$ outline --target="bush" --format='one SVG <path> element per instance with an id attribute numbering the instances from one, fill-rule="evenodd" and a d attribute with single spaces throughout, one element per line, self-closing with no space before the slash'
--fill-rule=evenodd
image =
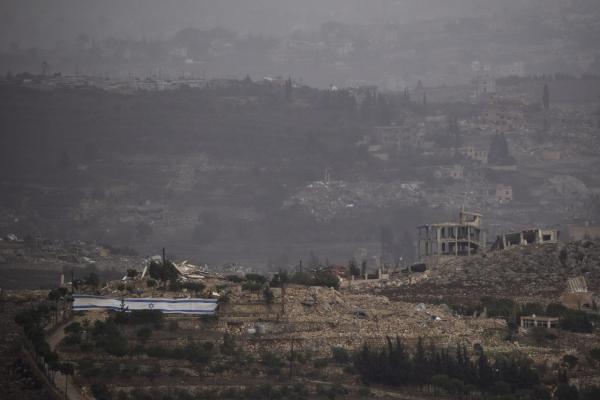
<path id="1" fill-rule="evenodd" d="M 109 354 L 121 357 L 128 353 L 128 343 L 126 338 L 120 332 L 114 320 L 108 319 L 106 322 L 96 321 L 92 330 L 92 337 L 95 341 L 96 348 L 104 349 Z"/>
<path id="2" fill-rule="evenodd" d="M 136 333 L 137 338 L 143 343 L 146 343 L 149 338 L 151 337 L 152 333 L 152 329 L 148 327 L 141 327 Z"/>
<path id="3" fill-rule="evenodd" d="M 245 275 L 245 279 L 248 281 L 251 281 L 259 283 L 262 285 L 266 283 L 267 282 L 267 278 L 265 276 L 258 274 L 250 273 Z"/>
<path id="4" fill-rule="evenodd" d="M 95 383 L 91 385 L 91 391 L 93 395 L 96 400 L 108 400 L 112 399 L 112 394 L 107 385 L 100 383 Z"/>
<path id="5" fill-rule="evenodd" d="M 81 343 L 81 334 L 77 333 L 71 333 L 69 334 L 63 338 L 62 343 L 66 345 L 76 345 Z"/>
<path id="6" fill-rule="evenodd" d="M 481 300 L 482 305 L 487 308 L 488 316 L 493 317 L 508 317 L 512 314 L 515 309 L 515 302 L 511 299 L 498 299 L 491 297 L 483 297 Z"/>
<path id="7" fill-rule="evenodd" d="M 274 299 L 274 295 L 272 290 L 269 288 L 265 288 L 264 292 L 263 290 L 263 295 L 265 299 L 266 303 L 270 304 L 273 303 Z"/>
<path id="8" fill-rule="evenodd" d="M 320 272 L 315 275 L 314 284 L 316 286 L 321 286 L 333 288 L 337 290 L 340 286 L 340 282 L 339 278 L 335 275 L 329 272 Z"/>
<path id="9" fill-rule="evenodd" d="M 228 280 L 228 281 L 236 283 L 240 283 L 244 281 L 244 279 L 236 275 L 230 275 L 225 278 Z"/>
<path id="10" fill-rule="evenodd" d="M 521 308 L 521 315 L 528 315 L 526 316 L 535 315 L 544 315 L 545 311 L 545 309 L 543 305 L 538 303 L 525 303 Z"/>
<path id="11" fill-rule="evenodd" d="M 242 290 L 257 292 L 261 290 L 264 284 L 256 281 L 249 280 L 249 281 L 244 282 L 242 285 Z"/>
<path id="12" fill-rule="evenodd" d="M 72 333 L 77 334 L 81 333 L 83 329 L 82 328 L 81 324 L 78 322 L 72 322 L 64 328 L 64 332 L 67 333 Z"/>
<path id="13" fill-rule="evenodd" d="M 133 278 L 137 277 L 138 273 L 138 271 L 134 269 L 127 269 L 127 277 L 132 278 Z"/>
<path id="14" fill-rule="evenodd" d="M 411 272 L 422 273 L 426 271 L 427 269 L 426 264 L 422 263 L 418 263 L 411 266 L 410 269 Z"/>
<path id="15" fill-rule="evenodd" d="M 196 295 L 201 292 L 205 289 L 205 285 L 200 282 L 181 282 L 174 280 L 170 282 L 169 289 L 172 291 L 181 291 L 184 289 L 195 293 Z"/>
<path id="16" fill-rule="evenodd" d="M 350 355 L 346 349 L 342 347 L 333 347 L 332 350 L 332 357 L 335 362 L 339 364 L 345 364 L 349 363 L 351 359 Z"/>
<path id="17" fill-rule="evenodd" d="M 147 283 L 147 287 L 156 287 L 157 285 L 157 281 L 153 279 L 148 279 Z"/>
<path id="18" fill-rule="evenodd" d="M 559 325 L 562 329 L 574 332 L 583 333 L 591 333 L 593 330 L 593 326 L 588 315 L 584 312 L 580 311 L 569 311 L 561 317 L 559 321 Z"/>
<path id="19" fill-rule="evenodd" d="M 157 327 L 162 326 L 164 316 L 162 312 L 158 310 L 133 310 L 130 312 L 121 312 L 115 313 L 114 317 L 114 321 L 119 324 L 128 324 L 132 325 L 151 324 Z"/>
<path id="20" fill-rule="evenodd" d="M 593 386 L 589 387 L 587 387 L 581 391 L 581 399 L 584 400 L 595 400 L 600 399 L 600 386 Z"/>
<path id="21" fill-rule="evenodd" d="M 232 335 L 228 333 L 225 333 L 223 337 L 223 342 L 220 347 L 220 350 L 222 354 L 226 355 L 230 355 L 230 356 L 235 354 L 236 348 L 234 339 Z"/>
<path id="22" fill-rule="evenodd" d="M 84 283 L 88 286 L 92 286 L 90 287 L 96 288 L 99 286 L 100 282 L 99 276 L 96 273 L 92 272 L 85 278 L 84 279 Z"/>
<path id="23" fill-rule="evenodd" d="M 550 303 L 546 308 L 546 313 L 548 316 L 555 317 L 560 317 L 562 316 L 569 311 L 564 305 L 557 303 Z"/>
<path id="24" fill-rule="evenodd" d="M 589 352 L 589 359 L 590 359 L 597 364 L 600 364 L 600 347 L 598 347 L 591 349 Z"/>
<path id="25" fill-rule="evenodd" d="M 172 332 L 177 331 L 179 329 L 178 322 L 175 320 L 170 320 L 168 326 L 168 330 Z"/>
<path id="26" fill-rule="evenodd" d="M 261 354 L 261 363 L 267 367 L 274 368 L 281 368 L 285 366 L 284 362 L 279 356 L 274 353 L 270 352 L 265 352 Z"/>
<path id="27" fill-rule="evenodd" d="M 322 369 L 328 366 L 328 360 L 324 358 L 321 359 L 318 359 L 314 361 L 313 366 L 317 369 Z"/>
<path id="28" fill-rule="evenodd" d="M 169 281 L 174 281 L 179 277 L 179 273 L 175 267 L 172 263 L 168 261 L 164 263 L 154 261 L 149 264 L 148 271 L 150 277 L 156 280 L 164 282 Z"/>
<path id="29" fill-rule="evenodd" d="M 531 328 L 531 336 L 535 342 L 536 344 L 540 345 L 545 343 L 550 340 L 555 340 L 557 337 L 545 327 L 537 326 L 539 327 L 535 327 Z"/>
<path id="30" fill-rule="evenodd" d="M 567 354 L 563 356 L 563 361 L 570 369 L 574 368 L 577 364 L 578 363 L 578 359 L 576 356 L 568 354 Z"/>

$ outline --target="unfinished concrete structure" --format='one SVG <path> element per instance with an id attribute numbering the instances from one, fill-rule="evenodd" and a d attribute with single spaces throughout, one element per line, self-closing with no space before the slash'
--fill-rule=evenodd
<path id="1" fill-rule="evenodd" d="M 558 328 L 559 322 L 559 318 L 554 317 L 550 317 L 531 315 L 533 316 L 521 316 L 521 327 L 524 328 L 540 327 L 549 328 Z"/>
<path id="2" fill-rule="evenodd" d="M 461 211 L 459 215 L 459 222 L 454 222 L 425 225 L 418 227 L 418 256 L 420 260 L 425 258 L 445 256 L 468 256 L 486 251 L 485 250 L 485 232 L 482 228 L 482 214 Z"/>
<path id="3" fill-rule="evenodd" d="M 517 246 L 535 245 L 539 244 L 556 243 L 558 242 L 558 230 L 550 229 L 545 230 L 536 228 L 537 229 L 531 229 L 504 234 L 497 237 L 496 241 L 492 247 L 492 250 L 502 250 Z"/>

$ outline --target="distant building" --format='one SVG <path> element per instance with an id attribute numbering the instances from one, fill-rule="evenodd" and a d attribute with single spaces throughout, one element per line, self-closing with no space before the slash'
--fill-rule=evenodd
<path id="1" fill-rule="evenodd" d="M 561 151 L 557 150 L 543 150 L 542 153 L 542 159 L 545 161 L 557 161 L 561 159 Z"/>
<path id="2" fill-rule="evenodd" d="M 398 151 L 410 149 L 418 149 L 423 147 L 423 135 L 420 134 L 419 130 L 409 128 L 402 125 L 391 125 L 389 126 L 382 126 L 374 127 L 371 133 L 371 141 L 375 143 L 380 144 L 390 150 Z"/>
<path id="3" fill-rule="evenodd" d="M 568 232 L 570 240 L 575 240 L 580 241 L 578 240 L 595 239 L 600 239 L 600 226 L 596 225 L 568 225 Z"/>
<path id="4" fill-rule="evenodd" d="M 345 278 L 347 276 L 348 272 L 348 267 L 343 265 L 331 265 L 327 267 L 326 266 L 326 271 L 331 274 L 336 276 L 341 279 Z"/>
<path id="5" fill-rule="evenodd" d="M 464 179 L 464 166 L 457 164 L 449 166 L 442 166 L 437 168 L 434 173 L 434 177 L 438 179 L 445 179 L 460 180 Z"/>
<path id="6" fill-rule="evenodd" d="M 504 234 L 497 237 L 496 241 L 492 247 L 493 250 L 500 250 L 507 249 L 512 247 L 543 244 L 554 243 L 558 242 L 559 231 L 554 229 L 548 229 L 546 230 L 537 228 L 535 229 L 531 229 Z"/>
<path id="7" fill-rule="evenodd" d="M 489 73 L 484 71 L 477 75 L 474 81 L 474 97 L 477 98 L 488 95 L 496 93 L 496 81 L 494 77 Z"/>
<path id="8" fill-rule="evenodd" d="M 468 256 L 486 251 L 485 250 L 485 232 L 482 228 L 482 215 L 480 214 L 461 211 L 459 215 L 459 222 L 454 222 L 425 225 L 418 227 L 418 256 L 420 260 L 428 257 L 453 256 Z"/>
<path id="9" fill-rule="evenodd" d="M 495 200 L 499 203 L 508 203 L 512 201 L 513 199 L 513 191 L 512 186 L 501 184 L 497 184 L 496 187 L 495 196 Z"/>
<path id="10" fill-rule="evenodd" d="M 473 146 L 465 146 L 458 149 L 459 154 L 465 157 L 482 163 L 483 164 L 488 164 L 488 150 L 478 149 Z"/>

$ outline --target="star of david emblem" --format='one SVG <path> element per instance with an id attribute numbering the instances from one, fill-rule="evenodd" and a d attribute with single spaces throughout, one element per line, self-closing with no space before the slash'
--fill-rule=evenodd
<path id="1" fill-rule="evenodd" d="M 154 304 L 153 303 L 149 303 L 148 306 L 151 310 L 152 309 L 154 308 Z"/>

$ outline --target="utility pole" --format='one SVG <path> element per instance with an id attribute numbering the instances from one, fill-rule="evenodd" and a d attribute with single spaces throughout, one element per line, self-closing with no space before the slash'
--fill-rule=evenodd
<path id="1" fill-rule="evenodd" d="M 166 258 L 165 253 L 165 249 L 163 246 L 162 251 L 162 260 L 163 266 L 166 265 Z"/>
<path id="2" fill-rule="evenodd" d="M 281 316 L 283 317 L 285 314 L 285 298 L 286 294 L 285 287 L 286 283 L 283 278 L 282 272 L 280 267 L 279 272 L 279 278 L 281 286 L 281 298 L 282 296 L 281 305 Z"/>

